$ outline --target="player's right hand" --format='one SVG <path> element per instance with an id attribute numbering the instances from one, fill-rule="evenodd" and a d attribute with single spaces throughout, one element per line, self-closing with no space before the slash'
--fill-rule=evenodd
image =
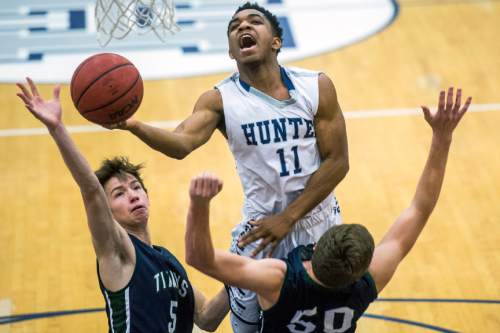
<path id="1" fill-rule="evenodd" d="M 189 194 L 192 202 L 196 204 L 208 204 L 210 200 L 222 190 L 223 184 L 222 180 L 218 178 L 215 174 L 208 172 L 204 172 L 199 175 L 192 178 L 189 191 Z"/>
<path id="2" fill-rule="evenodd" d="M 120 122 L 112 124 L 102 125 L 103 127 L 111 130 L 116 129 L 125 130 L 129 130 L 133 123 L 137 121 L 136 120 L 132 118 L 130 118 Z"/>

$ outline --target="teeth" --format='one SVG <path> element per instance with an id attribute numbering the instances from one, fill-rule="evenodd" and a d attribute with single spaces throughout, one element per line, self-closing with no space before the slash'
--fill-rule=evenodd
<path id="1" fill-rule="evenodd" d="M 245 34 L 240 37 L 240 47 L 243 48 L 251 47 L 251 46 L 255 45 L 255 41 L 253 37 L 249 34 Z"/>

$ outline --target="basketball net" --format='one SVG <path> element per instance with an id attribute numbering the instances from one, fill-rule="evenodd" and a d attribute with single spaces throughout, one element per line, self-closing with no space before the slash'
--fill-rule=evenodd
<path id="1" fill-rule="evenodd" d="M 180 29 L 175 23 L 175 6 L 173 0 L 96 0 L 95 15 L 97 34 L 97 39 L 100 45 L 104 47 L 113 39 L 123 39 L 132 31 L 138 32 L 141 35 L 153 31 L 160 40 L 164 43 L 167 37 Z"/>

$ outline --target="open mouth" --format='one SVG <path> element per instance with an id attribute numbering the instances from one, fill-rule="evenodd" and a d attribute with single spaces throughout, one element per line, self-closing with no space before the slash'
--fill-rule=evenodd
<path id="1" fill-rule="evenodd" d="M 253 36 L 252 36 L 249 34 L 245 34 L 240 37 L 239 42 L 240 47 L 242 50 L 250 48 L 256 45 L 256 41 Z"/>

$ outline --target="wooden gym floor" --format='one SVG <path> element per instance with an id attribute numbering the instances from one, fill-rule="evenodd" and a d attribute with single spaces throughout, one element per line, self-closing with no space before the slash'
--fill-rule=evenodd
<path id="1" fill-rule="evenodd" d="M 411 198 L 423 165 L 431 135 L 423 117 L 415 115 L 384 116 L 376 110 L 415 108 L 422 104 L 435 106 L 438 90 L 450 85 L 461 86 L 467 95 L 473 95 L 475 111 L 467 115 L 456 132 L 440 201 L 424 233 L 387 288 L 367 311 L 370 315 L 360 320 L 358 332 L 420 332 L 425 331 L 500 332 L 500 237 L 500 132 L 497 127 L 500 122 L 500 1 L 400 1 L 400 14 L 391 26 L 375 36 L 346 48 L 292 63 L 298 66 L 325 71 L 334 81 L 347 121 L 351 170 L 336 190 L 346 222 L 365 223 L 378 240 Z M 0 137 L 0 268 L 0 316 L 101 308 L 105 305 L 98 289 L 95 261 L 80 195 L 48 135 Z M 146 163 L 145 176 L 152 203 L 150 225 L 154 242 L 165 246 L 183 261 L 183 238 L 188 198 L 187 189 L 190 178 L 204 169 L 213 171 L 224 179 L 225 188 L 212 205 L 211 226 L 217 248 L 228 248 L 231 228 L 239 221 L 242 196 L 232 157 L 221 135 L 217 133 L 209 143 L 181 162 L 169 159 L 149 149 L 130 134 L 116 131 L 71 134 L 94 168 L 106 156 L 129 155 L 133 161 Z M 189 114 L 197 96 L 227 75 L 219 75 L 182 79 L 146 82 L 144 103 L 136 117 L 145 121 L 182 119 Z M 43 332 L 104 332 L 107 326 L 104 311 L 2 324 L 6 318 L 0 318 L 0 333 Z M 41 125 L 22 107 L 13 85 L 2 84 L 0 88 L 1 129 L 37 128 Z M 209 296 L 215 294 L 220 284 L 188 268 L 192 283 Z M 73 110 L 66 85 L 63 90 L 64 119 L 67 125 L 89 125 Z M 218 332 L 231 332 L 227 319 Z M 49 97 L 52 86 L 42 86 L 42 92 Z M 395 318 L 411 321 L 406 323 L 390 320 Z"/>

